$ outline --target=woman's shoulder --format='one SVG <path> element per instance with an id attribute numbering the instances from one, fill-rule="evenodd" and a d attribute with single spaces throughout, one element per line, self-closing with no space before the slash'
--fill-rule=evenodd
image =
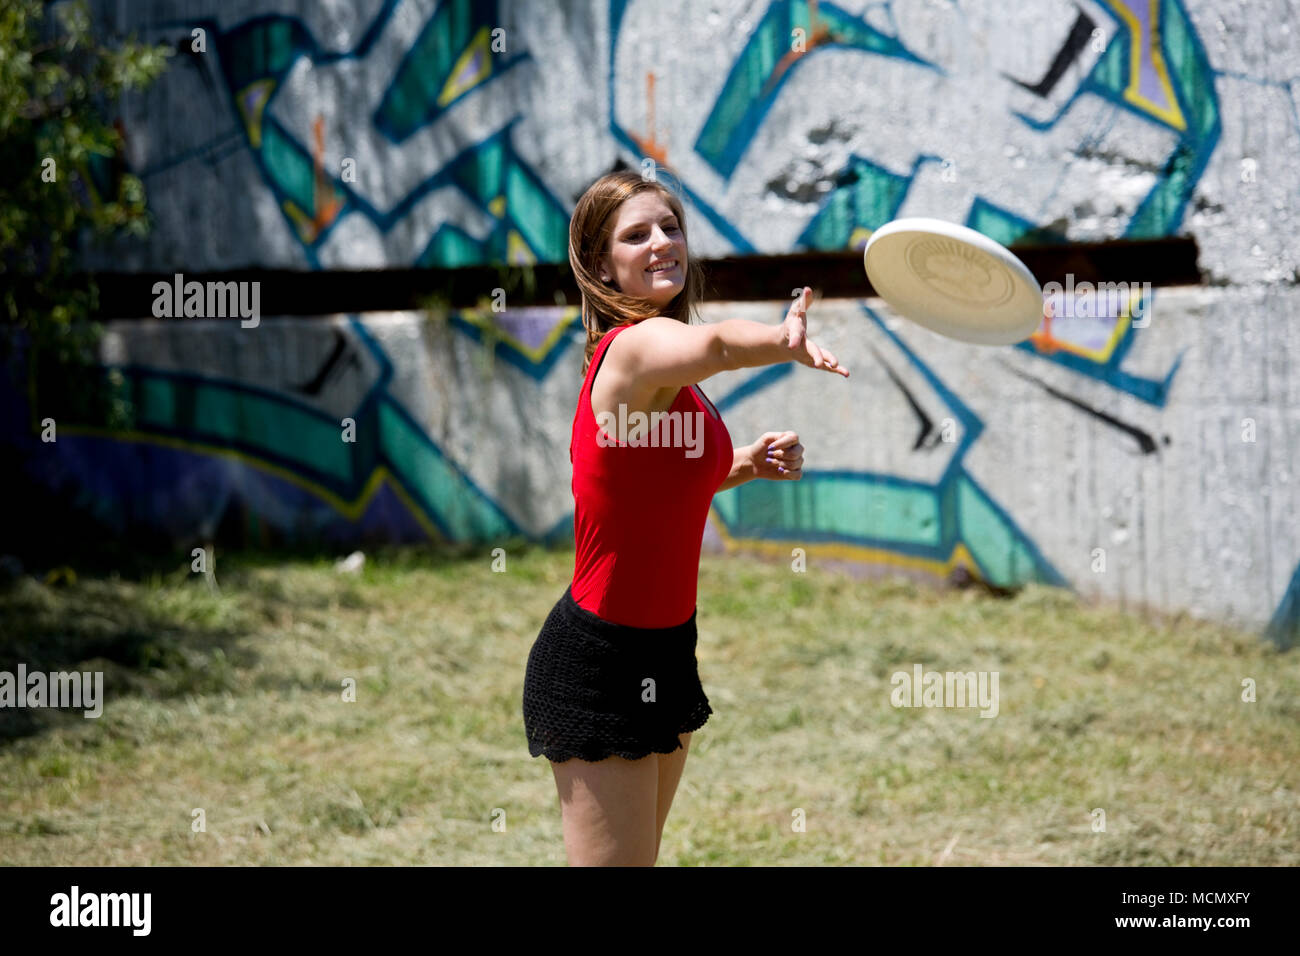
<path id="1" fill-rule="evenodd" d="M 596 347 L 597 350 L 607 348 L 618 335 L 626 330 L 634 327 L 634 322 L 616 326 L 603 333 L 597 342 Z"/>
<path id="2" fill-rule="evenodd" d="M 657 315 L 613 327 L 604 333 L 593 351 L 593 361 L 598 353 L 603 363 L 607 354 L 615 357 L 611 360 L 620 365 L 643 348 L 660 349 L 667 343 L 677 341 L 672 338 L 665 339 L 665 334 L 672 336 L 678 327 L 689 324 L 670 316 Z M 610 348 L 616 337 L 625 344 Z"/>
<path id="3" fill-rule="evenodd" d="M 652 336 L 659 330 L 667 329 L 671 330 L 683 325 L 687 324 L 678 319 L 663 315 L 657 315 L 622 324 L 607 331 L 602 337 L 602 342 L 614 335 L 629 330 L 637 330 L 633 338 L 642 337 L 648 334 Z"/>

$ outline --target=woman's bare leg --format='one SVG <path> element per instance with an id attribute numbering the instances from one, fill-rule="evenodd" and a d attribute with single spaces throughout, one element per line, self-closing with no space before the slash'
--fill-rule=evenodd
<path id="1" fill-rule="evenodd" d="M 663 829 L 686 762 L 692 733 L 678 735 L 683 748 L 672 753 L 658 755 L 659 767 L 658 773 L 657 822 L 655 849 L 655 859 L 657 860 Z"/>
<path id="2" fill-rule="evenodd" d="M 652 866 L 657 854 L 657 814 L 659 795 L 659 754 L 632 761 L 614 755 L 594 763 L 573 758 L 562 763 L 551 762 L 561 803 L 563 833 L 569 864 L 573 866 Z"/>

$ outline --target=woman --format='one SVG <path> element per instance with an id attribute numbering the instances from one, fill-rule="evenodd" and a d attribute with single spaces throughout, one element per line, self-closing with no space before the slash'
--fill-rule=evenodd
<path id="1" fill-rule="evenodd" d="M 584 377 L 571 437 L 576 551 L 573 581 L 551 611 L 529 654 L 522 706 L 531 755 L 550 759 L 559 794 L 566 851 L 570 865 L 653 865 L 693 733 L 712 712 L 697 673 L 695 599 L 703 528 L 713 494 L 752 479 L 799 480 L 804 449 L 794 432 L 768 432 L 751 445 L 734 450 L 725 424 L 695 384 L 719 372 L 793 361 L 847 377 L 832 354 L 804 336 L 809 289 L 803 289 L 779 327 L 738 319 L 691 326 L 700 296 L 700 274 L 689 258 L 683 210 L 677 198 L 660 184 L 623 171 L 597 180 L 577 203 L 570 227 L 569 259 L 582 294 L 582 315 L 587 337 Z M 611 423 L 635 421 L 635 413 L 680 412 L 677 422 L 700 422 L 700 429 L 662 427 L 660 440 L 617 434 Z"/>

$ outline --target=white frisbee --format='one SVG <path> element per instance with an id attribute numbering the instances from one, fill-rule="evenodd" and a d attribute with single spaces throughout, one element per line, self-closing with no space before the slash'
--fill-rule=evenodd
<path id="1" fill-rule="evenodd" d="M 1013 253 L 995 241 L 970 228 L 931 218 L 907 218 L 890 221 L 872 234 L 864 250 L 864 268 L 876 292 L 900 315 L 937 333 L 962 342 L 985 345 L 1010 345 L 1027 339 L 1042 323 L 1044 308 L 1042 290 L 1032 273 Z"/>

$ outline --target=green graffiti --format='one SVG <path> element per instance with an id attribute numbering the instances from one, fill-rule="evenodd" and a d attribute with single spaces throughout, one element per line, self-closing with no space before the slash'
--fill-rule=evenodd
<path id="1" fill-rule="evenodd" d="M 496 21 L 496 4 L 475 3 L 471 0 L 452 0 L 442 4 L 421 30 L 398 70 L 374 117 L 375 126 L 399 143 L 431 121 L 458 99 L 488 79 L 493 74 L 494 60 L 490 45 L 491 30 Z"/>
<path id="2" fill-rule="evenodd" d="M 837 250 L 865 245 L 870 233 L 892 219 L 902 201 L 910 180 L 908 176 L 896 174 L 864 159 L 854 158 L 839 180 L 852 183 L 836 188 L 805 230 L 798 244 L 805 247 L 823 250 Z"/>

